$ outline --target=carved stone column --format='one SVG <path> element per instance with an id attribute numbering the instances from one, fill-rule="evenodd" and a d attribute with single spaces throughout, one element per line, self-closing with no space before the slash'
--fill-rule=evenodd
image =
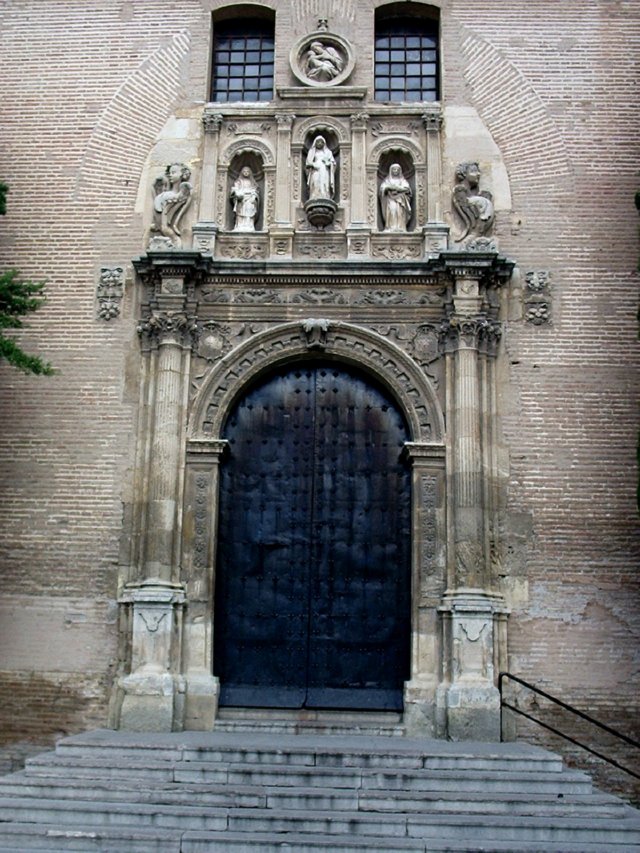
<path id="1" fill-rule="evenodd" d="M 176 561 L 176 533 L 178 522 L 179 495 L 177 491 L 183 450 L 181 439 L 184 428 L 184 398 L 186 375 L 185 350 L 190 350 L 196 325 L 195 319 L 182 310 L 157 310 L 139 325 L 141 334 L 151 336 L 157 344 L 157 355 L 155 375 L 153 431 L 150 449 L 146 514 L 146 531 L 144 555 L 144 576 L 170 582 L 173 578 Z"/>
<path id="2" fill-rule="evenodd" d="M 427 224 L 423 229 L 425 241 L 425 256 L 433 255 L 447 248 L 449 228 L 443 220 L 442 203 L 442 174 L 441 151 L 441 134 L 443 122 L 442 114 L 438 111 L 425 113 L 422 118 L 426 133 L 427 185 Z"/>
<path id="3" fill-rule="evenodd" d="M 500 704 L 498 691 L 494 683 L 494 656 L 498 638 L 496 630 L 497 621 L 504 608 L 501 596 L 492 593 L 486 515 L 489 510 L 486 479 L 490 472 L 486 468 L 487 456 L 484 406 L 489 398 L 480 381 L 489 375 L 484 367 L 488 339 L 496 337 L 500 328 L 497 322 L 487 317 L 482 282 L 467 271 L 459 270 L 454 287 L 451 312 L 442 329 L 445 346 L 453 363 L 449 418 L 451 434 L 451 468 L 448 485 L 452 495 L 453 571 L 439 610 L 442 616 L 443 680 L 438 699 L 446 736 L 456 740 L 469 739 L 499 740 L 500 734 Z"/>
<path id="4" fill-rule="evenodd" d="M 270 228 L 270 254 L 282 257 L 291 257 L 293 248 L 293 227 L 291 221 L 292 189 L 291 177 L 293 165 L 291 159 L 291 133 L 295 116 L 290 113 L 275 113 L 277 125 L 275 199 L 274 214 L 275 222 Z"/>
<path id="5" fill-rule="evenodd" d="M 217 172 L 220 136 L 220 132 L 224 116 L 218 113 L 205 112 L 203 116 L 203 124 L 205 133 L 200 200 L 199 220 L 193 227 L 194 249 L 214 254 L 216 236 L 219 229 L 218 213 L 216 209 L 217 191 Z"/>
<path id="6" fill-rule="evenodd" d="M 131 653 L 130 674 L 120 679 L 118 685 L 122 701 L 119 725 L 125 729 L 165 731 L 181 729 L 183 725 L 185 682 L 180 672 L 183 610 L 186 601 L 184 588 L 179 582 L 179 550 L 182 521 L 182 489 L 186 416 L 185 408 L 191 350 L 196 323 L 189 295 L 190 280 L 202 257 L 195 252 L 150 253 L 134 263 L 151 292 L 138 328 L 142 340 L 143 356 L 147 365 L 143 373 L 145 386 L 144 396 L 148 403 L 145 438 L 140 448 L 138 463 L 139 497 L 137 527 L 141 541 L 138 556 L 139 564 L 131 574 L 138 579 L 125 585 L 120 602 L 128 615 Z"/>

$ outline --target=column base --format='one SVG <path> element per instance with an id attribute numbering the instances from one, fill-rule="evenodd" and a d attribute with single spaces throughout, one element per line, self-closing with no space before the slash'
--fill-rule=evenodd
<path id="1" fill-rule="evenodd" d="M 121 707 L 119 728 L 132 731 L 163 732 L 182 730 L 182 725 L 185 685 L 183 678 L 166 673 L 150 673 L 138 672 L 120 679 L 119 686 L 124 694 Z"/>
<path id="2" fill-rule="evenodd" d="M 413 679 L 405 683 L 404 696 L 404 711 L 403 720 L 407 735 L 434 738 L 439 737 L 437 726 L 436 701 L 437 686 L 433 680 L 425 679 Z"/>

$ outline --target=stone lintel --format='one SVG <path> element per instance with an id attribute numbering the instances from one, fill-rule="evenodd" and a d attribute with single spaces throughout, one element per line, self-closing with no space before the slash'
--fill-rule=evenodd
<path id="1" fill-rule="evenodd" d="M 446 449 L 444 445 L 440 444 L 420 442 L 406 442 L 403 449 L 403 456 L 408 459 L 414 464 L 434 464 L 440 467 L 444 466 L 446 454 Z"/>
<path id="2" fill-rule="evenodd" d="M 280 98 L 284 100 L 325 101 L 348 100 L 363 100 L 367 95 L 368 91 L 368 87 L 352 86 L 346 86 L 342 85 L 334 89 L 327 87 L 318 88 L 310 87 L 292 87 L 286 86 L 277 87 L 277 92 Z"/>
<path id="3" fill-rule="evenodd" d="M 444 613 L 461 612 L 495 613 L 508 613 L 503 596 L 501 594 L 481 589 L 462 587 L 456 590 L 446 590 L 438 610 Z"/>
<path id="4" fill-rule="evenodd" d="M 149 578 L 141 582 L 130 583 L 125 586 L 119 599 L 119 603 L 170 605 L 186 603 L 184 585 L 169 582 L 158 578 Z"/>

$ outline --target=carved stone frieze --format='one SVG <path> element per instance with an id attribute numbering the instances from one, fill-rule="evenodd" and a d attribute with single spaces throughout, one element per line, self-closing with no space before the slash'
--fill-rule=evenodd
<path id="1" fill-rule="evenodd" d="M 437 502 L 436 498 L 437 480 L 435 476 L 424 474 L 420 477 L 422 536 L 421 563 L 421 580 L 423 585 L 434 570 L 436 551 L 437 526 L 436 517 L 436 508 Z M 427 591 L 423 589 L 423 594 Z"/>
<path id="2" fill-rule="evenodd" d="M 217 242 L 219 257 L 226 258 L 248 260 L 260 260 L 267 257 L 268 249 L 267 240 L 245 239 L 236 237 L 230 238 L 220 237 Z"/>
<path id="3" fill-rule="evenodd" d="M 226 123 L 225 130 L 229 135 L 238 136 L 254 136 L 261 137 L 266 136 L 272 133 L 274 128 L 273 122 L 269 121 L 234 121 Z"/>
<path id="4" fill-rule="evenodd" d="M 334 304 L 343 305 L 348 303 L 348 297 L 344 294 L 331 289 L 323 289 L 315 288 L 310 290 L 301 292 L 293 295 L 290 301 L 294 304 L 304 303 L 305 304 Z"/>
<path id="5" fill-rule="evenodd" d="M 273 289 L 248 289 L 234 295 L 233 303 L 256 304 L 279 304 L 287 300 L 282 295 Z"/>
<path id="6" fill-rule="evenodd" d="M 210 527 L 211 479 L 209 475 L 204 473 L 198 473 L 195 479 L 193 557 L 194 568 L 199 571 L 206 568 L 208 563 L 210 536 Z"/>
<path id="7" fill-rule="evenodd" d="M 395 290 L 374 290 L 365 292 L 355 300 L 355 304 L 393 305 L 403 304 L 407 304 L 408 301 L 406 292 Z"/>
<path id="8" fill-rule="evenodd" d="M 418 121 L 412 119 L 410 120 L 378 120 L 371 123 L 371 135 L 376 138 L 388 135 L 395 135 L 399 134 L 412 136 L 418 134 L 420 130 L 420 125 Z"/>
<path id="9" fill-rule="evenodd" d="M 383 258 L 390 261 L 396 261 L 421 258 L 422 248 L 421 243 L 412 243 L 388 242 L 384 243 L 371 241 L 373 242 L 371 253 L 373 258 Z"/>
<path id="10" fill-rule="evenodd" d="M 120 315 L 120 307 L 124 292 L 125 275 L 123 267 L 117 266 L 115 267 L 101 267 L 97 287 L 98 313 L 98 317 L 108 321 Z"/>

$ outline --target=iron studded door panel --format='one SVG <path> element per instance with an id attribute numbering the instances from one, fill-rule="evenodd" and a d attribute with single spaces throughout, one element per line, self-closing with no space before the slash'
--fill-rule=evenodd
<path id="1" fill-rule="evenodd" d="M 353 370 L 327 362 L 315 362 L 294 368 L 286 367 L 247 394 L 233 411 L 225 430 L 231 451 L 222 468 L 216 592 L 214 669 L 221 681 L 221 704 L 272 707 L 401 709 L 403 681 L 408 677 L 410 576 L 409 473 L 399 457 L 408 433 L 405 421 L 386 393 Z"/>

